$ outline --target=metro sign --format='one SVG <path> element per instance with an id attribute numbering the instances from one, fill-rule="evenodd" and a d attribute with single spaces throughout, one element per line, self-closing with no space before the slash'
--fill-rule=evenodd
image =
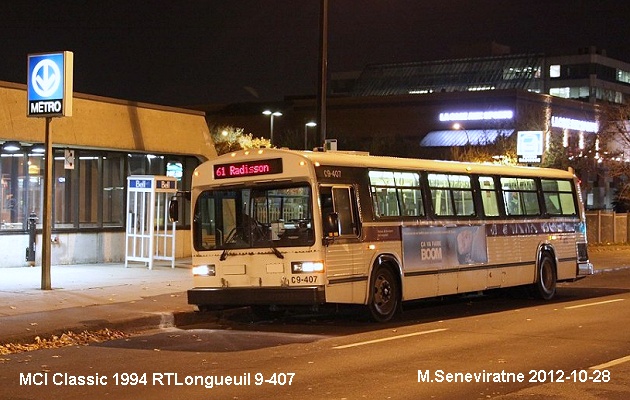
<path id="1" fill-rule="evenodd" d="M 73 86 L 72 82 L 73 66 L 73 53 L 68 51 L 54 53 L 28 55 L 27 75 L 27 93 L 28 97 L 27 104 L 27 117 L 47 117 L 72 116 L 72 94 Z"/>

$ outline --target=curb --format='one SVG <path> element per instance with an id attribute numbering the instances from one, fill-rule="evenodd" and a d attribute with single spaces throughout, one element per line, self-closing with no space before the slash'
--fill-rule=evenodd
<path id="1" fill-rule="evenodd" d="M 189 311 L 163 312 L 147 312 L 146 315 L 136 316 L 115 320 L 101 320 L 81 322 L 48 329 L 19 333 L 15 332 L 3 336 L 0 344 L 14 343 L 17 344 L 26 344 L 35 342 L 35 338 L 39 337 L 43 339 L 48 339 L 54 336 L 60 336 L 65 333 L 70 332 L 78 333 L 86 331 L 91 332 L 106 329 L 120 331 L 128 333 L 171 328 L 181 326 L 192 325 L 210 322 L 214 320 L 212 314 L 206 313 L 202 315 L 195 311 Z"/>

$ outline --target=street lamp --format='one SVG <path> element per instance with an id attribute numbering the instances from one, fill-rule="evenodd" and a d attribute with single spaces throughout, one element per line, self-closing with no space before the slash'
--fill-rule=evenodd
<path id="1" fill-rule="evenodd" d="M 266 110 L 261 113 L 267 116 L 270 116 L 270 142 L 273 146 L 273 125 L 274 117 L 278 117 L 283 115 L 281 112 L 277 111 L 273 112 L 269 110 Z"/>
<path id="2" fill-rule="evenodd" d="M 307 135 L 308 127 L 314 127 L 318 124 L 316 122 L 310 121 L 305 124 L 304 137 L 304 149 L 306 150 L 308 149 L 307 142 Z"/>
<path id="3" fill-rule="evenodd" d="M 464 134 L 466 135 L 467 141 L 467 145 L 472 145 L 471 141 L 470 140 L 469 134 L 465 127 L 461 124 L 458 122 L 457 122 L 453 124 L 452 127 L 455 130 L 463 130 Z"/>

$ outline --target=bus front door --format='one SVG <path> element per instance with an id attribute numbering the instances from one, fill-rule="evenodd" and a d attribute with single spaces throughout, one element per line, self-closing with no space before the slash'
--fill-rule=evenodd
<path id="1" fill-rule="evenodd" d="M 337 213 L 339 224 L 339 236 L 329 243 L 325 251 L 327 274 L 331 289 L 327 291 L 327 301 L 348 302 L 355 302 L 360 299 L 353 298 L 353 290 L 348 290 L 347 285 L 351 285 L 356 282 L 359 277 L 365 277 L 366 267 L 364 261 L 364 255 L 359 237 L 360 233 L 360 227 L 357 209 L 357 202 L 354 189 L 349 186 L 324 186 L 320 188 L 320 197 L 323 219 L 332 212 Z M 335 298 L 329 299 L 328 292 Z M 346 287 L 342 291 L 334 289 L 339 288 Z"/>

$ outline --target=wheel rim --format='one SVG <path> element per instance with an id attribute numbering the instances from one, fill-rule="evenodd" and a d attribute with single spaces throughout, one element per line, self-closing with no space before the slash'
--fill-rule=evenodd
<path id="1" fill-rule="evenodd" d="M 374 288 L 374 295 L 373 302 L 376 309 L 383 315 L 387 314 L 392 311 L 393 306 L 392 287 L 391 283 L 387 277 L 380 273 L 375 281 Z"/>

